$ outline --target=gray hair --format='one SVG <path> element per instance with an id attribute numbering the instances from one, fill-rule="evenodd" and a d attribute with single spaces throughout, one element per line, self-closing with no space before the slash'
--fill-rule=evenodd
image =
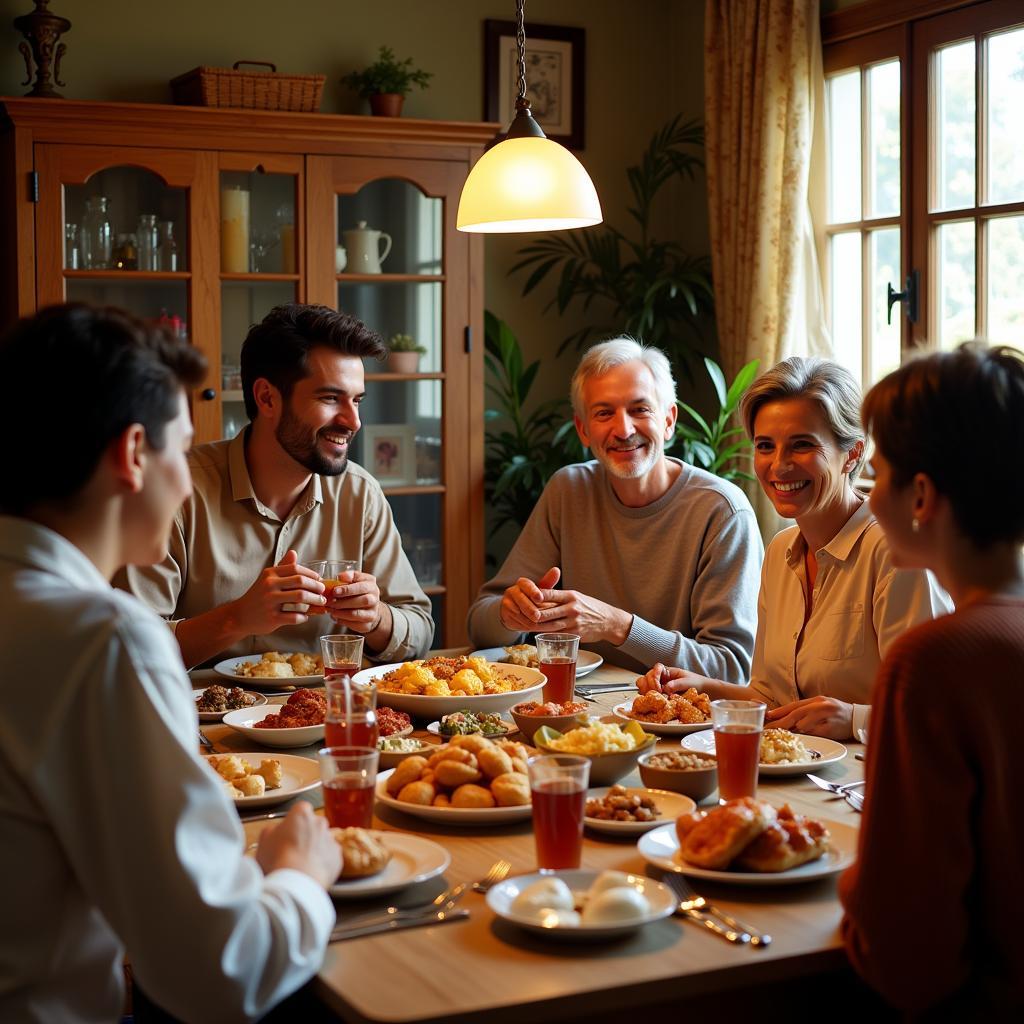
<path id="1" fill-rule="evenodd" d="M 656 398 L 660 412 L 666 412 L 676 405 L 676 387 L 668 359 L 660 349 L 642 344 L 629 336 L 621 336 L 592 346 L 583 356 L 572 378 L 570 389 L 570 395 L 574 413 L 581 420 L 585 419 L 583 392 L 584 385 L 591 378 L 604 375 L 613 369 L 628 362 L 638 361 L 644 364 L 653 376 Z"/>
<path id="2" fill-rule="evenodd" d="M 747 436 L 753 440 L 756 415 L 762 406 L 769 402 L 802 397 L 817 401 L 839 448 L 847 452 L 865 439 L 860 413 L 862 397 L 860 388 L 852 374 L 838 363 L 818 357 L 802 357 L 794 356 L 782 361 L 756 378 L 742 399 L 740 413 Z M 863 455 L 848 475 L 852 484 L 863 464 Z"/>

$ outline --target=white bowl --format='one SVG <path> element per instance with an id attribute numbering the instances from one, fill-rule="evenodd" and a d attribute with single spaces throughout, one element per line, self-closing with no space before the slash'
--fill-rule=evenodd
<path id="1" fill-rule="evenodd" d="M 523 688 L 502 693 L 467 696 L 460 694 L 452 696 L 431 696 L 396 693 L 378 689 L 378 704 L 403 711 L 418 719 L 438 720 L 444 715 L 457 711 L 489 712 L 504 712 L 521 701 L 538 699 L 546 680 L 539 670 L 504 664 L 491 666 L 506 676 L 515 677 Z M 375 666 L 359 671 L 353 678 L 356 682 L 371 682 L 400 667 L 402 663 Z"/>
<path id="2" fill-rule="evenodd" d="M 260 707 L 240 709 L 226 713 L 222 720 L 224 724 L 255 742 L 265 746 L 280 748 L 291 748 L 308 746 L 322 742 L 324 738 L 325 728 L 323 723 L 316 725 L 294 728 L 255 728 L 255 722 L 260 721 L 269 715 L 279 713 L 285 705 L 268 704 Z"/>

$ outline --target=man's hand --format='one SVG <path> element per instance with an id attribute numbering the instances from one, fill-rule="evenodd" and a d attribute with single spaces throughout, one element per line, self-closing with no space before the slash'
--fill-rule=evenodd
<path id="1" fill-rule="evenodd" d="M 247 592 L 232 604 L 238 631 L 245 635 L 266 635 L 285 625 L 292 625 L 307 622 L 308 614 L 283 609 L 284 605 L 302 604 L 310 606 L 310 611 L 316 613 L 325 602 L 324 587 L 316 573 L 298 563 L 296 551 L 290 549 L 278 565 L 265 568 Z"/>
<path id="2" fill-rule="evenodd" d="M 619 647 L 627 639 L 632 623 L 632 614 L 578 591 L 566 590 L 542 589 L 541 593 L 543 602 L 538 610 L 539 620 L 532 627 L 533 631 L 550 632 L 562 632 L 579 635 L 582 643 L 605 641 Z"/>
<path id="3" fill-rule="evenodd" d="M 540 628 L 540 614 L 546 603 L 542 592 L 555 586 L 560 577 L 560 570 L 556 567 L 551 567 L 536 583 L 525 577 L 520 578 L 504 592 L 499 611 L 499 617 L 502 624 L 506 629 L 517 632 L 532 632 Z"/>
<path id="4" fill-rule="evenodd" d="M 834 698 L 820 695 L 792 702 L 767 712 L 765 725 L 839 740 L 849 739 L 852 735 L 853 705 Z"/>
<path id="5" fill-rule="evenodd" d="M 382 605 L 380 591 L 375 576 L 358 571 L 350 571 L 339 574 L 339 585 L 326 594 L 327 604 L 326 610 L 336 623 L 356 633 L 365 634 L 373 631 L 380 621 Z"/>
<path id="6" fill-rule="evenodd" d="M 342 869 L 342 854 L 339 846 L 330 833 L 326 818 L 316 816 L 308 802 L 301 801 L 294 805 L 280 825 L 267 827 L 260 834 L 257 846 L 256 859 L 265 874 L 280 869 L 290 868 L 307 874 L 326 888 L 335 882 Z"/>

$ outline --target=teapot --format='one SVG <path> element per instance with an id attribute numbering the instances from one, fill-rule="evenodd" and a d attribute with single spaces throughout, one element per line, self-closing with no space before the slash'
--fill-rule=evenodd
<path id="1" fill-rule="evenodd" d="M 356 273 L 377 274 L 381 273 L 381 263 L 387 258 L 392 246 L 391 236 L 385 232 L 368 228 L 365 221 L 359 221 L 356 228 L 344 231 L 342 233 L 348 256 L 348 265 L 351 271 Z M 384 245 L 383 252 L 379 246 L 383 239 Z"/>

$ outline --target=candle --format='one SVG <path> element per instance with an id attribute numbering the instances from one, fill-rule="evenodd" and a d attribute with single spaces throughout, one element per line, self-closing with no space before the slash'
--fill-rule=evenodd
<path id="1" fill-rule="evenodd" d="M 249 192 L 238 187 L 230 187 L 221 189 L 221 245 L 222 271 L 229 273 L 245 273 L 249 271 Z"/>

